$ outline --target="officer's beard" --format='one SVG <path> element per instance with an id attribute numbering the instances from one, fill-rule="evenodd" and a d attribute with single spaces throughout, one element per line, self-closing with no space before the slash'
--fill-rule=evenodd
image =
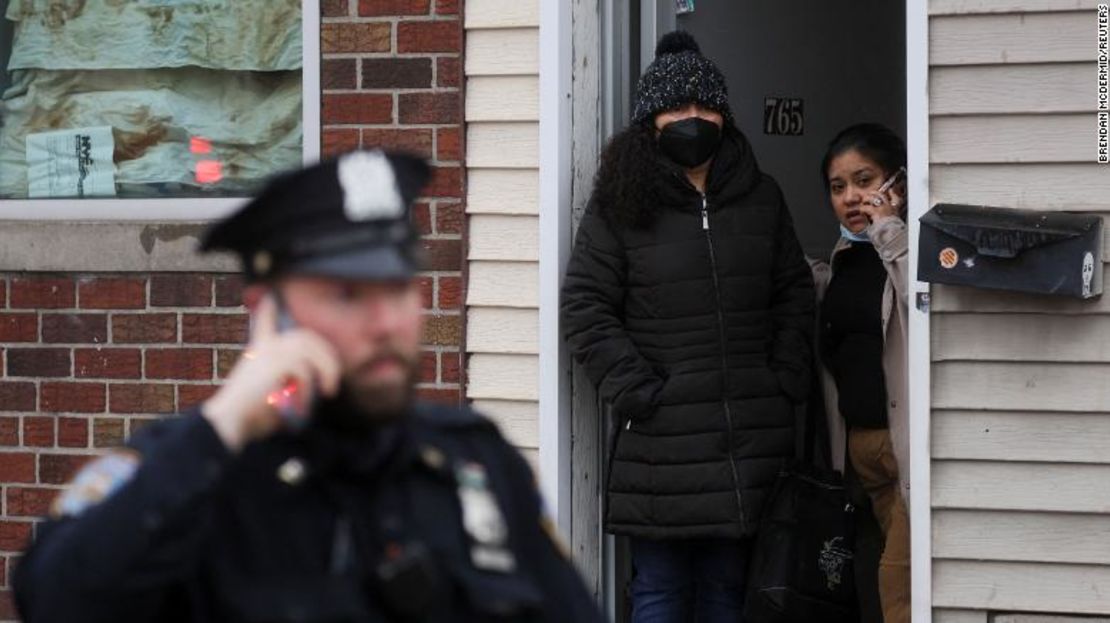
<path id="1" fill-rule="evenodd" d="M 377 356 L 345 374 L 336 397 L 321 401 L 314 416 L 323 425 L 351 432 L 373 429 L 404 417 L 410 411 L 415 395 L 415 385 L 419 369 L 419 355 L 410 356 L 392 349 Z M 399 380 L 384 381 L 368 380 L 368 370 L 391 359 L 403 370 Z"/>

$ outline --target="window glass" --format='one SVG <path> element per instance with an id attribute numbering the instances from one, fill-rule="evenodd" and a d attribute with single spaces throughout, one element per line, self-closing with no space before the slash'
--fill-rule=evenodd
<path id="1" fill-rule="evenodd" d="M 272 173 L 299 165 L 303 153 L 301 0 L 0 0 L 0 127 L 0 199 L 210 197 L 249 195 Z"/>

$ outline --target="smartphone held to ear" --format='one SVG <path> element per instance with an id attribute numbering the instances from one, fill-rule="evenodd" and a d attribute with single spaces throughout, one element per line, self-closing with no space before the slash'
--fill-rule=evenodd
<path id="1" fill-rule="evenodd" d="M 298 430 L 306 426 L 311 415 L 315 399 L 315 393 L 311 385 L 302 384 L 296 379 L 288 379 L 282 386 L 267 396 L 267 403 L 276 408 L 287 428 L 294 430 Z M 278 311 L 277 328 L 278 332 L 284 332 L 296 328 L 296 322 L 289 313 L 280 297 L 275 296 L 275 301 Z"/>
<path id="2" fill-rule="evenodd" d="M 889 190 L 905 176 L 906 172 L 905 167 L 899 167 L 899 169 L 880 187 L 879 192 L 885 192 Z"/>
<path id="3" fill-rule="evenodd" d="M 890 190 L 897 183 L 903 178 L 906 173 L 905 167 L 900 167 L 897 171 L 888 178 L 879 188 L 877 192 L 877 196 L 871 200 L 871 203 L 876 206 L 882 205 L 883 200 L 882 195 Z"/>

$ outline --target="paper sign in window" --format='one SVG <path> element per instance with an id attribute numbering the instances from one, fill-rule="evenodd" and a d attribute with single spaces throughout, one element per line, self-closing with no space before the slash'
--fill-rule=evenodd
<path id="1" fill-rule="evenodd" d="M 28 195 L 33 198 L 98 197 L 111 197 L 116 195 L 113 160 L 114 142 L 111 127 L 102 126 L 29 134 L 26 139 L 26 157 L 28 169 Z"/>

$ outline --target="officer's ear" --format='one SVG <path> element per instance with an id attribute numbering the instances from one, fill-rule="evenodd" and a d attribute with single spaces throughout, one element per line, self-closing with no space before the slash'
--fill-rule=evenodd
<path id="1" fill-rule="evenodd" d="M 271 292 L 271 288 L 269 284 L 261 283 L 253 283 L 245 286 L 242 295 L 242 302 L 250 312 L 254 312 L 257 307 L 264 298 Z"/>

